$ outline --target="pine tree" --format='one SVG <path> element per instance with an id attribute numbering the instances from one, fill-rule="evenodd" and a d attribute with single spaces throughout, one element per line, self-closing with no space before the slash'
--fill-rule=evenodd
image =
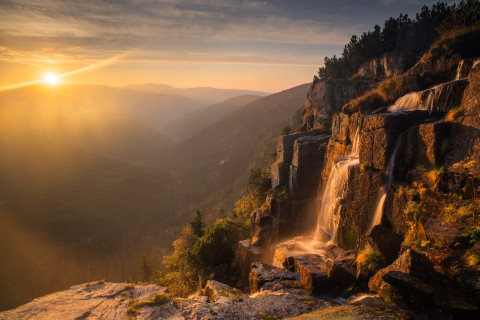
<path id="1" fill-rule="evenodd" d="M 204 234 L 203 214 L 202 213 L 198 208 L 195 212 L 195 216 L 193 220 L 190 224 L 195 236 L 199 238 L 201 238 Z"/>
<path id="2" fill-rule="evenodd" d="M 153 269 L 151 265 L 147 260 L 145 256 L 143 256 L 142 259 L 142 264 L 141 264 L 139 272 L 138 271 L 139 276 L 139 280 L 142 282 L 146 282 L 150 281 L 153 275 Z"/>

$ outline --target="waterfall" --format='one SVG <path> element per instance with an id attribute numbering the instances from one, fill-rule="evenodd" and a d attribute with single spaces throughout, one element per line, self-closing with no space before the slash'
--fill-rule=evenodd
<path id="1" fill-rule="evenodd" d="M 321 206 L 318 212 L 316 229 L 314 234 L 299 236 L 276 245 L 277 250 L 281 247 L 289 252 L 290 255 L 311 254 L 315 254 L 326 255 L 326 247 L 329 242 L 334 242 L 340 217 L 341 205 L 341 201 L 345 193 L 345 188 L 347 181 L 349 168 L 359 164 L 359 144 L 360 128 L 357 128 L 351 145 L 350 152 L 348 156 L 335 159 L 323 193 Z M 274 255 L 272 264 L 276 266 L 283 267 Z"/>
<path id="2" fill-rule="evenodd" d="M 388 111 L 392 112 L 396 112 L 402 110 L 413 110 L 418 109 L 421 105 L 421 96 L 419 92 L 413 92 L 405 95 L 401 97 L 395 102 L 393 106 L 389 107 Z"/>
<path id="3" fill-rule="evenodd" d="M 345 187 L 348 176 L 348 169 L 351 167 L 359 164 L 358 156 L 350 156 L 346 158 L 336 159 L 336 162 L 332 168 L 328 179 L 326 188 L 323 195 L 322 202 L 317 222 L 317 229 L 314 238 L 321 239 L 323 234 L 325 233 L 329 235 L 330 241 L 334 242 L 339 221 L 340 216 L 339 216 L 341 207 L 340 204 L 345 192 Z"/>
<path id="4" fill-rule="evenodd" d="M 393 175 L 395 160 L 398 150 L 401 144 L 403 132 L 397 139 L 394 150 L 391 156 L 387 165 L 386 172 L 387 179 L 385 183 L 381 187 L 379 193 L 379 199 L 372 222 L 370 228 L 380 224 L 383 215 L 385 199 L 386 199 L 387 192 L 393 180 Z"/>
<path id="5" fill-rule="evenodd" d="M 337 158 L 330 172 L 324 192 L 317 220 L 317 226 L 314 238 L 318 239 L 322 239 L 324 234 L 329 235 L 329 241 L 334 242 L 340 218 L 341 202 L 345 192 L 345 186 L 347 181 L 349 168 L 353 166 L 359 165 L 359 160 L 358 156 L 359 152 L 359 128 L 357 128 L 352 145 L 350 154 L 344 158 Z"/>

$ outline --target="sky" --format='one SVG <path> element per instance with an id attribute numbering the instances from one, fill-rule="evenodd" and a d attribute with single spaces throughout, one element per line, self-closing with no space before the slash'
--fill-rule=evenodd
<path id="1" fill-rule="evenodd" d="M 6 89 L 39 80 L 48 72 L 63 75 L 60 80 L 63 84 L 97 84 L 113 86 L 148 83 L 160 83 L 178 87 L 209 87 L 243 89 L 276 92 L 304 83 L 310 82 L 323 62 L 324 57 L 340 54 L 352 35 L 371 30 L 376 23 L 382 26 L 385 20 L 405 12 L 413 18 L 423 5 L 430 5 L 438 1 L 392 0 L 206 0 L 0 0 L 0 89 Z"/>

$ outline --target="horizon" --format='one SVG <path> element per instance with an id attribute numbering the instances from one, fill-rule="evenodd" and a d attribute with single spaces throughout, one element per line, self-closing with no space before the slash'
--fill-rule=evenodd
<path id="1" fill-rule="evenodd" d="M 326 56 L 340 55 L 351 36 L 373 28 L 376 23 L 382 26 L 385 20 L 405 12 L 412 17 L 423 6 L 437 2 L 410 0 L 400 4 L 390 0 L 373 0 L 329 2 L 304 0 L 293 4 L 288 1 L 225 1 L 219 2 L 204 0 L 193 3 L 186 1 L 161 1 L 153 3 L 146 1 L 109 3 L 104 1 L 45 1 L 40 4 L 30 1 L 9 0 L 0 5 L 4 12 L 0 30 L 3 40 L 0 46 L 0 64 L 4 75 L 0 81 L 0 88 L 4 89 L 39 82 L 48 72 L 59 75 L 59 84 L 85 84 L 121 87 L 138 83 L 150 83 L 163 84 L 178 88 L 211 87 L 221 89 L 252 90 L 272 93 L 310 82 Z"/>

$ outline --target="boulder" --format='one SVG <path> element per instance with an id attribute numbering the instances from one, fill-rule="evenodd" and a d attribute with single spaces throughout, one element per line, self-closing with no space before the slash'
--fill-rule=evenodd
<path id="1" fill-rule="evenodd" d="M 297 280 L 297 274 L 293 272 L 288 271 L 272 266 L 259 262 L 254 262 L 251 267 L 251 271 L 249 277 L 250 290 L 252 294 L 258 291 L 267 283 L 277 282 L 282 281 L 288 280 L 292 281 Z"/>
<path id="2" fill-rule="evenodd" d="M 287 237 L 294 233 L 295 229 L 291 227 L 295 224 L 296 217 L 293 213 L 292 206 L 292 200 L 288 199 L 271 198 L 267 198 L 267 202 L 269 205 L 269 210 L 274 220 L 274 225 L 277 224 L 278 226 L 278 234 L 283 237 Z"/>
<path id="3" fill-rule="evenodd" d="M 318 294 L 331 292 L 333 288 L 330 279 L 328 275 L 329 267 L 328 265 L 322 256 L 313 254 L 306 255 L 300 256 L 295 257 L 296 268 L 300 273 L 300 283 L 302 287 L 307 293 L 312 294 Z"/>
<path id="4" fill-rule="evenodd" d="M 226 284 L 216 281 L 212 280 L 208 280 L 203 290 L 204 295 L 208 297 L 208 302 L 218 301 L 222 299 L 225 300 L 236 297 L 241 296 L 243 293 L 237 289 L 234 288 Z"/>
<path id="5" fill-rule="evenodd" d="M 432 262 L 424 255 L 418 252 L 413 249 L 408 249 L 401 255 L 390 265 L 380 270 L 370 279 L 369 284 L 369 290 L 376 293 L 382 284 L 383 280 L 383 276 L 387 273 L 391 271 L 399 271 L 412 276 L 423 280 L 428 282 L 430 280 L 434 277 L 434 271 Z"/>
<path id="6" fill-rule="evenodd" d="M 424 225 L 424 230 L 427 237 L 434 242 L 450 248 L 458 247 L 458 245 L 466 245 L 468 242 L 468 238 L 464 236 L 466 232 L 465 226 L 460 223 L 456 222 L 447 222 L 440 219 L 434 218 L 430 218 Z"/>
<path id="7" fill-rule="evenodd" d="M 418 279 L 418 278 L 406 273 L 398 271 L 389 271 L 382 276 L 382 280 L 389 284 L 391 286 L 412 304 L 418 306 L 426 307 L 432 304 L 435 291 L 433 287 Z"/>
<path id="8" fill-rule="evenodd" d="M 356 274 L 357 270 L 356 265 L 356 255 L 354 251 L 344 251 L 335 258 L 331 267 L 328 273 L 331 282 L 336 290 L 342 289 L 355 282 L 356 280 Z"/>
<path id="9" fill-rule="evenodd" d="M 384 258 L 386 263 L 390 264 L 397 259 L 400 248 L 404 238 L 400 235 L 394 232 L 389 228 L 382 225 L 377 225 L 372 228 L 367 234 L 367 242 L 370 246 L 373 249 L 377 252 L 381 253 Z"/>

